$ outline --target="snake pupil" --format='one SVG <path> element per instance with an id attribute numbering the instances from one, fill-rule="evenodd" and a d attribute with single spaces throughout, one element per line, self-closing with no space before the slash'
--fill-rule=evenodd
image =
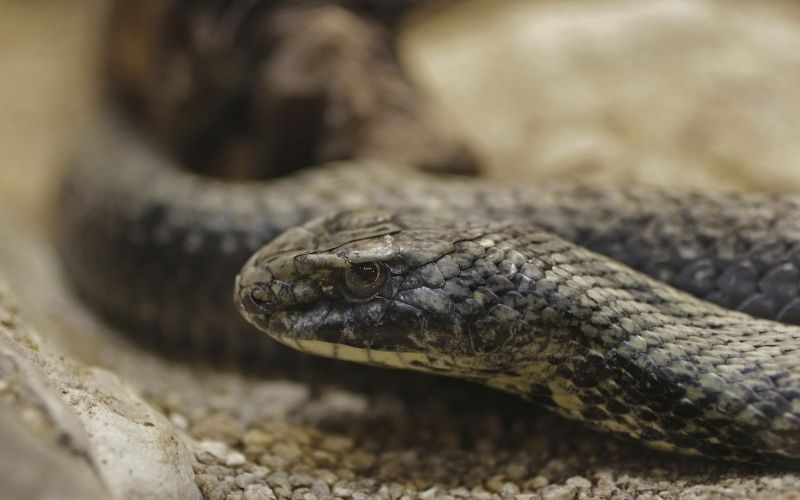
<path id="1" fill-rule="evenodd" d="M 355 298 L 368 298 L 378 291 L 385 281 L 385 274 L 382 267 L 376 263 L 364 263 L 354 265 L 345 271 L 344 276 L 344 282 L 347 294 Z"/>
<path id="2" fill-rule="evenodd" d="M 367 264 L 355 266 L 352 270 L 353 277 L 365 285 L 369 285 L 375 282 L 379 276 L 379 270 L 376 264 Z"/>

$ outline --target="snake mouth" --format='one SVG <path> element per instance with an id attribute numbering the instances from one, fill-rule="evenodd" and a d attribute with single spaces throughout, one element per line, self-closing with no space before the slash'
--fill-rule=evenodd
<path id="1" fill-rule="evenodd" d="M 263 301 L 264 287 L 254 286 L 241 287 L 241 279 L 237 276 L 236 283 L 235 303 L 237 308 L 247 321 L 279 343 L 308 354 L 347 361 L 396 368 L 412 368 L 419 365 L 421 357 L 425 356 L 419 353 L 378 350 L 365 347 L 352 346 L 341 343 L 309 338 L 303 339 L 283 333 L 275 329 L 271 322 L 274 313 L 268 312 L 271 304 L 269 300 Z"/>
<path id="2" fill-rule="evenodd" d="M 384 367 L 409 369 L 418 364 L 420 359 L 424 358 L 424 354 L 407 352 L 377 350 L 364 347 L 356 347 L 334 342 L 329 342 L 313 339 L 301 339 L 283 336 L 275 336 L 274 338 L 283 344 L 305 353 L 317 356 L 331 358 L 346 361 Z"/>

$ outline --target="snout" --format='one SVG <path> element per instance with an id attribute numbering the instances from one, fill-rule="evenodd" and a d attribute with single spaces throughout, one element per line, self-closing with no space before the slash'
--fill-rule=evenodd
<path id="1" fill-rule="evenodd" d="M 257 288 L 250 286 L 242 286 L 242 276 L 241 274 L 236 277 L 234 289 L 234 302 L 237 309 L 243 316 L 248 319 L 253 315 L 258 314 L 263 312 L 262 308 L 257 300 L 255 295 Z"/>

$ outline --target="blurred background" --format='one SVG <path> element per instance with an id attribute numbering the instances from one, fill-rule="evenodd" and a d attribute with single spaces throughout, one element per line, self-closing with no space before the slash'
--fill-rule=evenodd
<path id="1" fill-rule="evenodd" d="M 2 114 L 0 121 L 0 148 L 3 158 L 0 168 L 0 209 L 37 220 L 42 220 L 46 192 L 55 172 L 64 162 L 77 132 L 86 124 L 94 94 L 98 46 L 105 1 L 41 1 L 1 0 L 0 6 L 0 107 Z"/>
<path id="2" fill-rule="evenodd" d="M 461 1 L 449 8 L 412 17 L 401 32 L 401 55 L 411 75 L 431 96 L 441 116 L 466 138 L 492 175 L 547 179 L 568 177 L 601 182 L 639 182 L 711 188 L 734 188 L 785 191 L 800 191 L 800 65 L 800 4 L 794 1 L 686 0 L 639 2 L 632 0 L 508 1 Z M 46 192 L 89 116 L 96 97 L 102 23 L 108 6 L 105 0 L 0 0 L 0 148 L 0 208 L 41 222 Z"/>

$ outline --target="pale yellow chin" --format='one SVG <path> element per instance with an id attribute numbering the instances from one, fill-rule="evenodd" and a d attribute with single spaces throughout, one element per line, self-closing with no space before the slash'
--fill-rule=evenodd
<path id="1" fill-rule="evenodd" d="M 392 368 L 406 369 L 434 373 L 447 376 L 476 378 L 476 374 L 480 374 L 484 365 L 479 357 L 458 357 L 447 355 L 418 352 L 400 352 L 353 347 L 345 345 L 310 339 L 302 340 L 285 337 L 276 339 L 288 346 L 303 352 L 324 357 L 359 363 Z M 502 389 L 509 390 L 507 381 L 505 377 L 500 376 L 496 383 L 490 376 L 482 380 L 490 385 L 507 385 Z M 529 383 L 525 382 L 525 386 L 529 388 Z"/>
<path id="2" fill-rule="evenodd" d="M 279 338 L 281 342 L 291 347 L 310 354 L 353 362 L 362 363 L 387 367 L 419 370 L 432 362 L 425 353 L 407 353 L 359 348 L 317 340 L 303 340 L 288 338 Z"/>

